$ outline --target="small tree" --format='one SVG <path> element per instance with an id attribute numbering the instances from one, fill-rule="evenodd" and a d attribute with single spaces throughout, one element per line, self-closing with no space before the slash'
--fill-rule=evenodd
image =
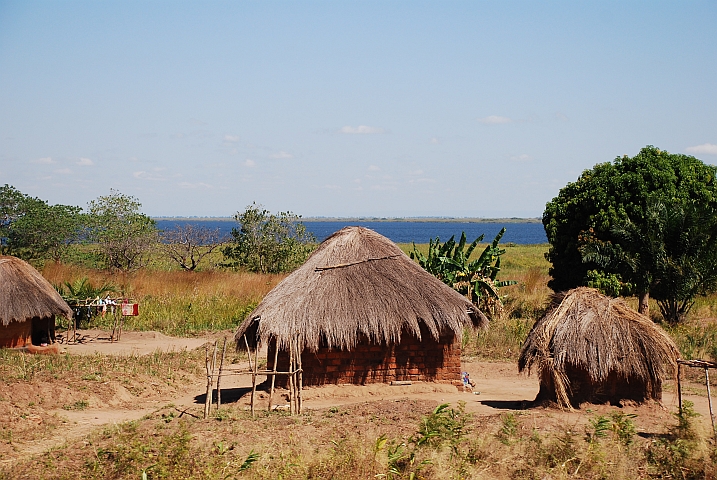
<path id="1" fill-rule="evenodd" d="M 218 248 L 225 239 L 222 236 L 219 229 L 209 229 L 205 227 L 188 224 L 182 225 L 177 225 L 174 229 L 162 232 L 161 235 L 162 242 L 161 247 L 166 256 L 175 262 L 183 269 L 191 271 L 195 270 L 202 259 L 209 255 Z"/>
<path id="2" fill-rule="evenodd" d="M 239 228 L 233 228 L 231 233 L 232 239 L 231 244 L 223 249 L 223 254 L 229 261 L 226 265 L 240 267 L 252 272 L 269 273 L 289 272 L 304 263 L 315 247 L 316 240 L 313 234 L 307 231 L 299 216 L 289 212 L 281 212 L 277 214 L 272 214 L 260 205 L 253 203 L 242 213 L 236 213 L 235 218 Z"/>
<path id="3" fill-rule="evenodd" d="M 149 260 L 149 254 L 157 239 L 155 223 L 152 219 L 140 212 L 141 204 L 135 197 L 129 196 L 112 189 L 109 195 L 100 197 L 90 202 L 88 207 L 90 218 L 90 238 L 99 244 L 101 254 L 107 268 L 117 269 L 127 271 L 135 270 L 146 265 Z"/>
<path id="4" fill-rule="evenodd" d="M 499 242 L 507 229 L 503 228 L 496 236 L 491 244 L 486 247 L 477 259 L 470 261 L 470 257 L 477 246 L 484 239 L 484 235 L 480 235 L 466 248 L 466 236 L 464 231 L 457 245 L 453 236 L 441 246 L 439 238 L 429 240 L 428 256 L 424 256 L 417 248 L 414 242 L 410 257 L 416 260 L 427 271 L 466 297 L 474 304 L 484 311 L 494 315 L 502 311 L 502 302 L 498 292 L 498 288 L 515 284 L 515 281 L 497 281 L 497 275 L 500 270 L 500 258 L 506 251 L 499 247 Z"/>

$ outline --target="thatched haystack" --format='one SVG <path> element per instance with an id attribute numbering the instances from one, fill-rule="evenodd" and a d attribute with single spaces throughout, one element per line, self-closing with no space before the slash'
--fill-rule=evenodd
<path id="1" fill-rule="evenodd" d="M 235 337 L 238 347 L 244 346 L 244 334 L 252 346 L 262 342 L 269 345 L 268 365 L 272 369 L 274 348 L 280 348 L 279 369 L 288 365 L 287 349 L 292 341 L 302 353 L 304 384 L 385 382 L 395 380 L 430 380 L 450 382 L 460 380 L 460 341 L 464 327 L 486 327 L 488 319 L 465 298 L 421 268 L 388 239 L 373 231 L 362 227 L 346 227 L 326 239 L 303 265 L 273 289 L 239 327 Z"/>
<path id="2" fill-rule="evenodd" d="M 564 408 L 577 407 L 582 402 L 619 404 L 623 400 L 642 402 L 651 399 L 660 400 L 662 395 L 662 381 L 675 375 L 679 351 L 672 339 L 648 318 L 631 309 L 623 300 L 603 296 L 595 289 L 580 287 L 554 296 L 553 301 L 548 311 L 533 327 L 522 348 L 519 361 L 519 371 L 537 367 L 540 377 L 540 390 L 535 400 L 553 402 Z"/>
<path id="3" fill-rule="evenodd" d="M 55 315 L 64 316 L 68 319 L 72 319 L 72 310 L 51 285 L 41 274 L 26 262 L 17 258 L 9 256 L 0 256 L 0 347 L 20 347 L 30 344 L 50 343 L 54 341 Z"/>

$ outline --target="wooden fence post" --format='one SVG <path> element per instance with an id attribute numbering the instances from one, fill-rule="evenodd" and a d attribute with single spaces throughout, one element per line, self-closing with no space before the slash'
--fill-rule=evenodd
<path id="1" fill-rule="evenodd" d="M 221 393 L 220 384 L 223 371 L 226 349 L 227 342 L 227 338 L 225 335 L 224 339 L 222 353 L 221 360 L 218 373 L 217 384 L 217 411 L 221 406 Z"/>

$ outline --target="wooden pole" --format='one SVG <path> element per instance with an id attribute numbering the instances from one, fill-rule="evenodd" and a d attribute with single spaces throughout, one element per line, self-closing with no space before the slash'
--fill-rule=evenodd
<path id="1" fill-rule="evenodd" d="M 256 383 L 258 371 L 258 361 L 259 345 L 257 344 L 255 351 L 255 356 L 254 367 L 252 377 L 252 382 L 251 405 L 251 415 L 254 416 L 255 410 L 255 405 Z"/>
<path id="2" fill-rule="evenodd" d="M 251 354 L 246 336 L 244 335 L 243 337 L 247 351 L 248 360 L 249 362 L 249 366 L 251 371 L 254 371 L 254 369 L 252 365 Z"/>
<path id="3" fill-rule="evenodd" d="M 297 352 L 298 368 L 298 390 L 297 394 L 298 400 L 298 414 L 300 415 L 302 412 L 302 400 L 303 378 L 303 372 L 302 365 L 301 352 L 298 348 L 298 341 L 297 346 L 298 354 Z"/>
<path id="4" fill-rule="evenodd" d="M 275 386 L 276 373 L 278 368 L 277 367 L 279 349 L 278 346 L 278 340 L 275 340 L 275 351 L 273 367 L 273 372 L 271 381 L 271 385 L 269 395 L 269 399 L 268 410 L 271 411 L 272 403 L 272 399 Z"/>
<path id="5" fill-rule="evenodd" d="M 110 340 L 112 344 L 115 340 L 115 336 L 117 327 L 117 319 L 116 315 L 113 314 L 112 317 L 113 323 L 112 321 L 113 328 L 112 326 L 112 331 L 110 339 Z"/>
<path id="6" fill-rule="evenodd" d="M 681 378 L 681 362 L 680 364 L 678 360 L 677 369 L 677 385 L 678 399 L 679 413 L 682 414 L 682 399 Z"/>
<path id="7" fill-rule="evenodd" d="M 290 373 L 288 378 L 289 384 L 289 398 L 290 414 L 293 415 L 294 413 L 294 357 L 293 344 L 292 340 L 289 340 L 289 371 Z"/>
<path id="8" fill-rule="evenodd" d="M 704 367 L 705 374 L 705 378 L 707 391 L 709 408 L 713 434 L 717 440 L 717 432 L 715 429 L 715 419 L 713 411 L 711 396 L 710 386 L 709 379 L 709 367 Z"/>
<path id="9" fill-rule="evenodd" d="M 221 408 L 221 393 L 220 384 L 222 376 L 226 350 L 227 341 L 227 337 L 225 335 L 224 339 L 221 360 L 218 373 L 217 384 L 217 409 Z"/>
<path id="10" fill-rule="evenodd" d="M 122 314 L 121 310 L 118 309 L 118 314 L 120 318 L 119 323 L 119 328 L 117 336 L 117 341 L 120 341 L 124 323 L 125 322 L 125 318 Z"/>
<path id="11" fill-rule="evenodd" d="M 211 403 L 212 383 L 212 379 L 210 369 L 210 364 L 208 350 L 208 346 L 205 346 L 205 364 L 207 376 L 207 381 L 205 401 L 204 414 L 204 419 L 208 418 Z"/>

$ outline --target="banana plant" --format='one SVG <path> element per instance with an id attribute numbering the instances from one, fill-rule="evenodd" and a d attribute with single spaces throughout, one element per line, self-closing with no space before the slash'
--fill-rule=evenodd
<path id="1" fill-rule="evenodd" d="M 500 270 L 500 258 L 506 251 L 499 247 L 499 243 L 506 230 L 502 228 L 491 243 L 483 251 L 477 259 L 470 261 L 470 257 L 479 244 L 485 238 L 482 234 L 466 247 L 467 241 L 464 231 L 461 235 L 460 240 L 456 243 L 454 235 L 442 245 L 439 238 L 429 240 L 429 251 L 427 256 L 420 252 L 414 243 L 410 257 L 415 260 L 427 271 L 466 297 L 474 304 L 488 313 L 495 315 L 502 310 L 502 301 L 498 292 L 499 288 L 515 284 L 513 280 L 497 281 L 497 275 Z"/>

